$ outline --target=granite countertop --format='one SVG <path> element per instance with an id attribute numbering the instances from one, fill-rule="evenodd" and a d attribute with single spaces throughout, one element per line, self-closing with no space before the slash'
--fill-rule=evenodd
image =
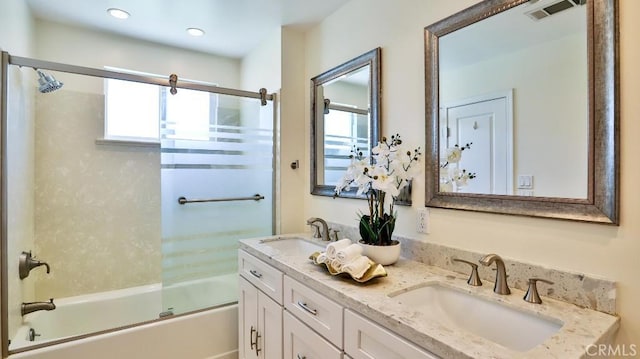
<path id="1" fill-rule="evenodd" d="M 392 266 L 385 266 L 388 275 L 365 283 L 358 283 L 346 276 L 332 276 L 321 266 L 313 264 L 307 255 L 292 251 L 278 250 L 262 242 L 266 239 L 302 238 L 313 241 L 308 234 L 290 234 L 240 240 L 240 248 L 278 269 L 288 276 L 301 282 L 347 308 L 353 310 L 439 356 L 447 358 L 579 358 L 587 356 L 585 349 L 592 345 L 607 344 L 612 341 L 619 326 L 618 317 L 542 296 L 543 304 L 531 304 L 522 300 L 525 292 L 512 288 L 512 295 L 498 295 L 493 292 L 493 284 L 485 282 L 483 286 L 475 287 L 466 284 L 467 276 L 402 258 Z M 398 303 L 387 294 L 435 281 L 440 282 L 448 286 L 540 316 L 559 320 L 564 323 L 561 329 L 542 344 L 526 352 L 518 352 L 456 327 L 447 327 L 427 318 L 422 314 Z M 316 242 L 324 247 L 328 242 Z"/>

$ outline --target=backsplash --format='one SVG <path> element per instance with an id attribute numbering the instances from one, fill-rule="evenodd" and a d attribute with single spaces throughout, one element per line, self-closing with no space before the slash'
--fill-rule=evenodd
<path id="1" fill-rule="evenodd" d="M 583 274 L 564 271 L 516 261 L 503 257 L 507 271 L 509 287 L 527 291 L 529 278 L 541 278 L 553 281 L 553 285 L 538 283 L 539 294 L 570 303 L 582 307 L 595 310 L 610 314 L 616 315 L 616 286 L 614 281 L 590 276 Z M 395 235 L 393 237 L 402 243 L 402 257 L 455 272 L 467 274 L 471 272 L 468 265 L 451 261 L 455 258 L 476 262 L 487 253 L 478 253 L 417 240 Z M 339 238 L 349 238 L 355 241 L 360 237 L 357 228 L 336 223 L 328 223 L 331 229 L 339 230 Z M 495 278 L 495 266 L 487 267 L 479 265 L 478 272 L 485 285 L 493 285 Z"/>

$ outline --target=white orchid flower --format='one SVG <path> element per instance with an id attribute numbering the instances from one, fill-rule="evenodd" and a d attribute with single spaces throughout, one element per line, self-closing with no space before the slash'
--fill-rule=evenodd
<path id="1" fill-rule="evenodd" d="M 460 160 L 462 155 L 462 151 L 458 146 L 447 149 L 447 162 L 450 163 L 458 163 Z"/>
<path id="2" fill-rule="evenodd" d="M 382 191 L 394 197 L 400 194 L 396 184 L 395 176 L 389 175 L 385 168 L 381 167 L 375 167 L 372 174 L 374 178 L 371 184 L 373 189 Z"/>

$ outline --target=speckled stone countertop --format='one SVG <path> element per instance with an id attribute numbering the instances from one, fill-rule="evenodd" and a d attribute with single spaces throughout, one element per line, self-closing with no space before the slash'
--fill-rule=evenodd
<path id="1" fill-rule="evenodd" d="M 618 317 L 545 297 L 542 304 L 531 304 L 522 300 L 524 292 L 514 288 L 511 295 L 496 295 L 491 282 L 477 288 L 466 284 L 467 276 L 401 258 L 395 265 L 385 266 L 388 275 L 365 283 L 358 283 L 345 276 L 332 276 L 322 267 L 312 263 L 308 257 L 298 252 L 278 250 L 262 242 L 266 239 L 309 238 L 307 234 L 292 234 L 240 240 L 240 248 L 278 269 L 288 276 L 301 282 L 347 308 L 353 310 L 439 356 L 446 358 L 580 358 L 587 357 L 586 348 L 592 345 L 611 343 L 619 326 Z M 387 295 L 435 281 L 504 305 L 540 316 L 562 321 L 563 325 L 559 331 L 540 345 L 526 352 L 514 351 L 457 327 L 447 327 L 427 318 L 422 314 L 401 304 Z M 326 242 L 317 242 L 324 246 Z"/>

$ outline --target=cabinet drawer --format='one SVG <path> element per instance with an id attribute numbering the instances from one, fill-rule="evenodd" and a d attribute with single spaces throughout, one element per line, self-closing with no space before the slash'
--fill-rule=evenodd
<path id="1" fill-rule="evenodd" d="M 314 330 L 342 350 L 343 336 L 343 307 L 302 284 L 287 276 L 284 276 L 284 305 L 286 309 Z"/>
<path id="2" fill-rule="evenodd" d="M 274 268 L 255 257 L 242 250 L 239 250 L 238 255 L 238 268 L 240 275 L 246 279 L 279 304 L 282 305 L 282 288 L 283 274 L 278 270 Z"/>
<path id="3" fill-rule="evenodd" d="M 438 359 L 439 357 L 419 347 L 373 322 L 349 310 L 345 310 L 345 353 L 355 359 Z"/>
<path id="4" fill-rule="evenodd" d="M 289 313 L 285 311 L 283 317 L 283 341 L 284 343 L 283 358 L 288 359 L 342 359 L 342 351 L 335 347 L 329 342 L 313 331 Z"/>

